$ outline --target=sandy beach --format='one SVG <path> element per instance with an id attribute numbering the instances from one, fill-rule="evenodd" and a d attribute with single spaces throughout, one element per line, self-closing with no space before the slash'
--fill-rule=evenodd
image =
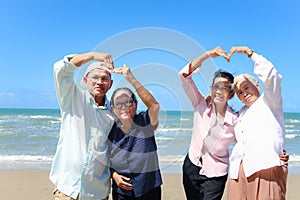
<path id="1" fill-rule="evenodd" d="M 49 170 L 22 169 L 18 169 L 16 170 L 0 170 L 0 187 L 1 199 L 6 200 L 52 200 L 54 199 L 52 195 L 53 187 L 52 183 L 48 180 Z M 184 193 L 181 181 L 181 174 L 163 174 L 163 181 L 162 194 L 163 200 L 181 200 L 185 199 Z M 288 179 L 287 198 L 289 200 L 294 200 L 299 199 L 300 193 L 299 187 L 300 179 L 300 175 L 289 175 Z M 225 197 L 222 199 L 226 199 Z"/>

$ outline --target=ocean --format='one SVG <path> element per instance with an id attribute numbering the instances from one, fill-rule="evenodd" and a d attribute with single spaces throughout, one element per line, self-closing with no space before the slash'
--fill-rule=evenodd
<path id="1" fill-rule="evenodd" d="M 17 169 L 22 168 L 45 169 L 50 169 L 53 156 L 55 152 L 59 136 L 60 124 L 60 113 L 59 109 L 14 109 L 0 108 L 0 169 Z M 192 111 L 165 111 L 160 113 L 160 124 L 156 132 L 156 138 L 158 150 L 160 166 L 163 172 L 168 173 L 181 173 L 181 168 L 184 158 L 188 151 L 191 137 L 193 113 Z M 300 174 L 300 113 L 285 113 L 286 134 L 285 141 L 285 148 L 290 155 L 289 166 L 289 174 Z"/>

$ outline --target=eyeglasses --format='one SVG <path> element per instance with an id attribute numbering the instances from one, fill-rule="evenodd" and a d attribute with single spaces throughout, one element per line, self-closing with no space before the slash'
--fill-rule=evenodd
<path id="1" fill-rule="evenodd" d="M 229 86 L 221 87 L 217 85 L 213 85 L 212 88 L 214 90 L 220 90 L 221 92 L 225 92 L 226 91 L 227 92 L 231 90 L 231 87 Z"/>
<path id="2" fill-rule="evenodd" d="M 132 106 L 134 101 L 131 99 L 129 99 L 124 102 L 118 102 L 114 103 L 113 107 L 117 109 L 121 109 L 123 105 L 126 107 L 131 107 Z"/>
<path id="3" fill-rule="evenodd" d="M 109 82 L 110 81 L 110 77 L 108 76 L 103 76 L 91 75 L 93 76 L 88 76 L 92 82 L 99 82 L 97 81 L 101 80 L 101 82 Z"/>

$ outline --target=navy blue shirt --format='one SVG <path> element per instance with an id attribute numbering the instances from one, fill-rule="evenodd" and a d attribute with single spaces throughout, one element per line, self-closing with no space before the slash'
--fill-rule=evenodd
<path id="1" fill-rule="evenodd" d="M 150 119 L 147 111 L 145 112 L 141 112 L 135 116 L 133 125 L 131 130 L 128 134 L 124 134 L 120 128 L 121 124 L 119 123 L 115 123 L 109 134 L 109 147 L 111 166 L 116 172 L 130 178 L 130 182 L 133 186 L 133 191 L 123 189 L 118 187 L 113 180 L 113 189 L 119 193 L 125 195 L 139 197 L 156 187 L 160 186 L 162 183 L 161 175 L 158 163 L 157 148 L 154 133 L 156 128 L 150 124 Z"/>

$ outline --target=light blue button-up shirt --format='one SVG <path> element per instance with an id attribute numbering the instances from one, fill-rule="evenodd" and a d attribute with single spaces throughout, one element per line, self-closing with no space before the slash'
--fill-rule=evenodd
<path id="1" fill-rule="evenodd" d="M 113 124 L 114 120 L 109 107 L 109 103 L 107 99 L 105 106 L 97 107 L 92 96 L 87 91 L 83 90 L 75 84 L 73 77 L 74 71 L 78 68 L 68 61 L 70 57 L 66 56 L 63 60 L 57 62 L 54 66 L 54 72 L 55 84 L 58 101 L 61 111 L 61 122 L 60 135 L 55 155 L 53 161 L 49 178 L 54 184 L 57 189 L 69 196 L 76 199 L 80 193 L 80 199 L 102 199 L 108 196 L 110 192 L 110 175 L 108 166 L 109 160 L 107 148 L 107 138 Z"/>

